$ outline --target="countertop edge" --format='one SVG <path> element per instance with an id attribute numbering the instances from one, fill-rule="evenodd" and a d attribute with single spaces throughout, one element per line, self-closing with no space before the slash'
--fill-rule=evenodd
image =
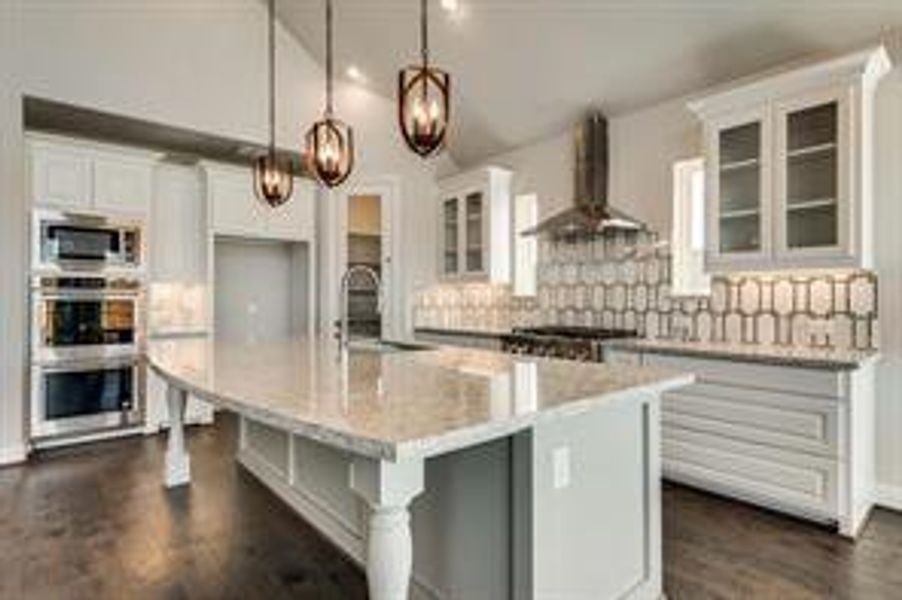
<path id="1" fill-rule="evenodd" d="M 681 356 L 737 362 L 742 362 L 830 371 L 850 371 L 858 369 L 878 361 L 881 356 L 878 351 L 856 358 L 839 358 L 792 356 L 763 353 L 759 350 L 744 352 L 740 349 L 724 348 L 694 348 L 689 345 L 693 342 L 673 342 L 672 346 L 663 345 L 666 341 L 620 339 L 604 341 L 602 345 L 606 348 L 663 355 Z"/>
<path id="2" fill-rule="evenodd" d="M 419 333 L 427 335 L 433 334 L 436 335 L 443 335 L 463 337 L 473 337 L 480 338 L 499 339 L 506 335 L 510 335 L 511 331 L 490 331 L 480 330 L 458 329 L 447 329 L 431 327 L 415 327 L 413 330 L 414 335 Z"/>

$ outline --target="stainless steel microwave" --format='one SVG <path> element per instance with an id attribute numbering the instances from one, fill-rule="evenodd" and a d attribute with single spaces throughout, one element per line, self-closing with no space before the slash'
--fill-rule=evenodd
<path id="1" fill-rule="evenodd" d="M 34 211 L 33 238 L 34 246 L 32 256 L 37 270 L 74 271 L 130 270 L 140 270 L 143 260 L 143 233 L 142 222 L 129 220 L 118 220 L 98 215 L 39 209 Z"/>

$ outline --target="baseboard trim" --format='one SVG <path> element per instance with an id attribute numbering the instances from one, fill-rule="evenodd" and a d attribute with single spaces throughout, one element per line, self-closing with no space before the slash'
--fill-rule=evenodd
<path id="1" fill-rule="evenodd" d="M 27 460 L 28 452 L 26 445 L 22 444 L 1 448 L 0 449 L 0 466 L 10 466 L 23 463 Z"/>
<path id="2" fill-rule="evenodd" d="M 902 512 L 902 486 L 884 485 L 878 485 L 876 489 L 876 505 L 897 511 Z"/>

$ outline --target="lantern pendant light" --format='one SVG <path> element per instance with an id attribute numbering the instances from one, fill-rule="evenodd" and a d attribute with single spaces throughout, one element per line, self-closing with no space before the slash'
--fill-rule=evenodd
<path id="1" fill-rule="evenodd" d="M 339 185 L 347 179 L 354 167 L 354 152 L 353 131 L 349 125 L 334 117 L 333 112 L 333 83 L 332 0 L 326 0 L 326 106 L 322 119 L 314 123 L 306 134 L 306 160 L 309 169 L 321 183 L 331 188 Z"/>
<path id="2" fill-rule="evenodd" d="M 270 135 L 268 152 L 264 155 L 257 158 L 254 163 L 254 185 L 257 198 L 271 207 L 277 207 L 287 202 L 291 198 L 293 190 L 293 174 L 290 157 L 278 157 L 275 146 L 275 12 L 275 0 L 269 0 L 268 58 L 269 62 L 269 123 Z"/>
<path id="3" fill-rule="evenodd" d="M 429 64 L 428 27 L 428 7 L 427 0 L 421 0 L 420 30 L 421 36 L 421 64 L 407 67 L 399 72 L 398 83 L 398 102 L 400 127 L 405 141 L 412 151 L 425 158 L 441 151 L 445 146 L 450 114 L 450 74 Z"/>

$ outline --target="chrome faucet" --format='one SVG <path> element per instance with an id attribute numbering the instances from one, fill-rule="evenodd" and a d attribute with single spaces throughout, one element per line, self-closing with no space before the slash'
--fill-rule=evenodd
<path id="1" fill-rule="evenodd" d="M 349 339 L 349 327 L 348 323 L 350 282 L 354 275 L 359 273 L 368 276 L 375 285 L 377 297 L 377 305 L 376 309 L 377 313 L 381 315 L 383 306 L 383 293 L 381 281 L 378 273 L 371 267 L 364 265 L 355 265 L 348 268 L 344 273 L 341 279 L 339 304 L 340 302 L 340 319 L 337 324 L 339 327 L 337 334 L 340 348 L 343 349 L 347 348 Z"/>

